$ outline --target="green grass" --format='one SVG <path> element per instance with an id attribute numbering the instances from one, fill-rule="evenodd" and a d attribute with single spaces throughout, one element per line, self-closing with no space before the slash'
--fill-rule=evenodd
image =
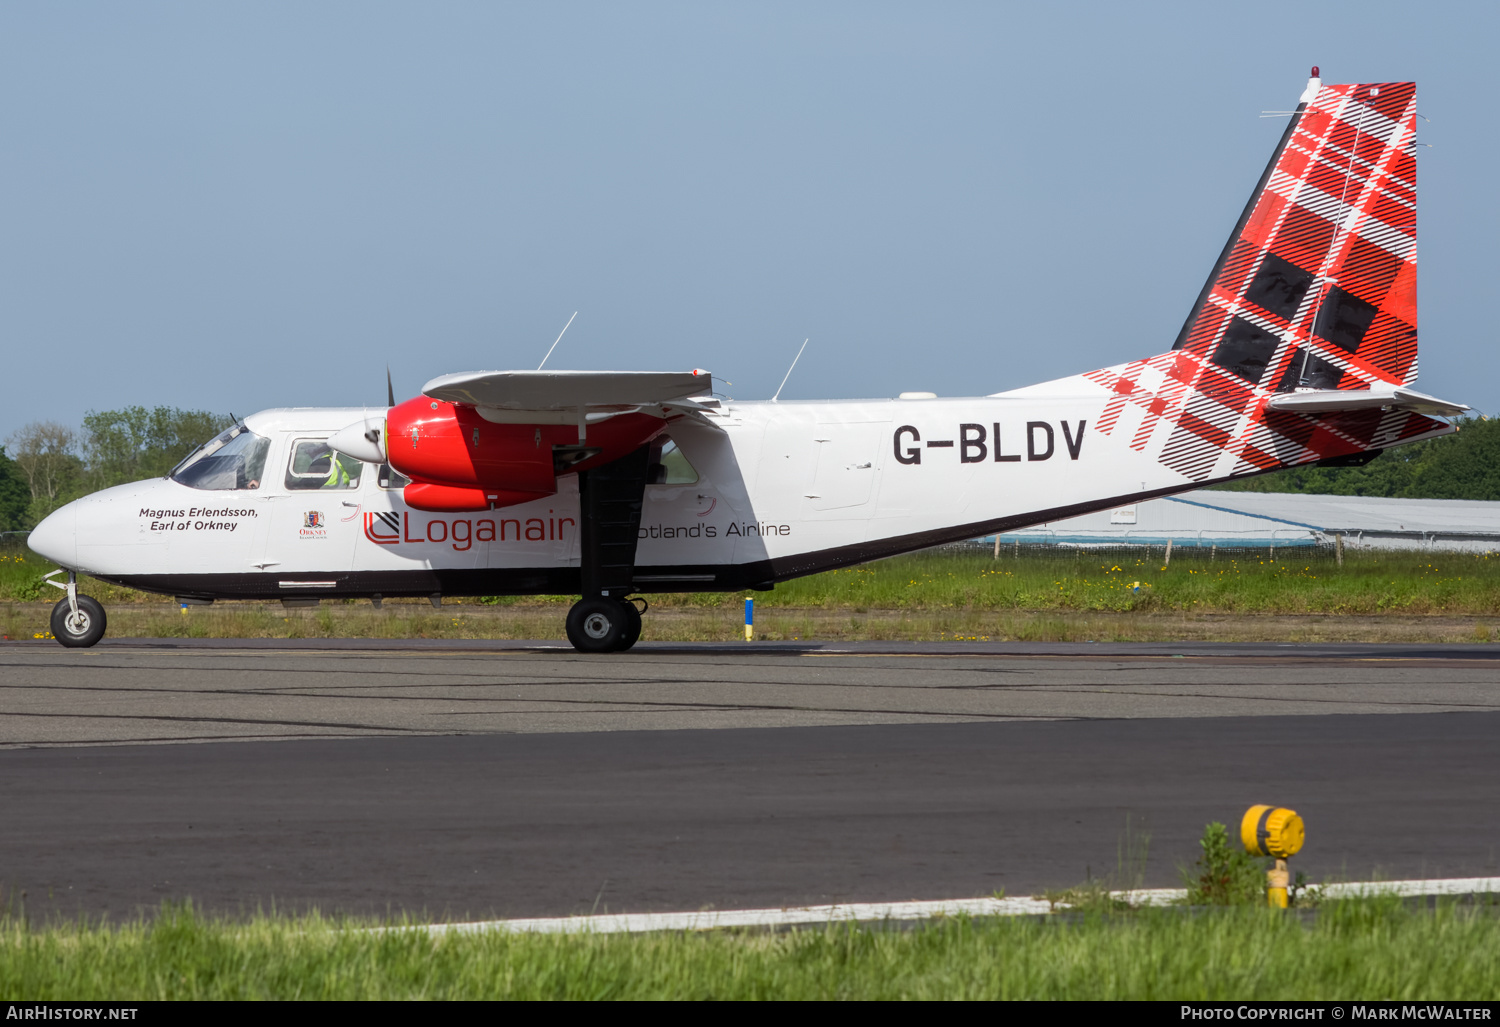
<path id="1" fill-rule="evenodd" d="M 858 608 L 921 608 L 968 607 L 990 610 L 1144 611 L 1167 610 L 1235 613 L 1422 614 L 1493 614 L 1500 610 L 1500 556 L 1450 554 L 1348 553 L 1342 567 L 1319 551 L 1281 550 L 1274 558 L 1265 551 L 1236 556 L 1222 550 L 1213 556 L 1178 549 L 1169 565 L 1160 556 L 1037 552 L 994 559 L 988 553 L 941 551 L 898 558 L 778 585 L 766 605 L 805 606 L 843 605 Z"/>
<path id="2" fill-rule="evenodd" d="M 413 929 L 372 933 L 314 915 L 221 922 L 180 908 L 118 928 L 59 925 L 30 930 L 15 918 L 0 926 L 0 995 L 9 1000 L 88 999 L 829 999 L 1473 999 L 1500 999 L 1500 923 L 1489 910 L 1446 903 L 1434 909 L 1411 909 L 1392 899 L 1330 903 L 1310 917 L 1262 909 L 1148 910 L 1129 914 L 1041 919 L 954 919 L 907 930 L 843 926 L 776 933 L 744 931 L 618 935 L 427 934 Z"/>
<path id="3" fill-rule="evenodd" d="M 1238 556 L 1223 550 L 1214 557 L 1183 547 L 1166 566 L 1159 552 L 1152 556 L 1033 550 L 1016 557 L 1007 551 L 997 560 L 984 550 L 936 550 L 789 581 L 754 597 L 762 608 L 1053 610 L 1113 612 L 1161 610 L 1296 614 L 1372 614 L 1387 613 L 1489 615 L 1500 613 L 1500 555 L 1349 552 L 1342 567 L 1320 550 L 1280 550 L 1274 558 L 1264 551 Z M 33 600 L 51 598 L 40 577 L 55 566 L 25 551 L 12 550 L 0 556 L 0 600 Z M 650 596 L 654 606 L 732 606 L 743 602 L 744 593 L 693 593 Z M 154 597 L 89 580 L 86 590 L 107 602 L 170 602 L 170 597 Z M 469 599 L 484 605 L 557 605 L 573 601 L 570 596 Z"/>
<path id="4" fill-rule="evenodd" d="M 1341 567 L 1330 554 L 1315 549 L 1241 552 L 1178 549 L 1167 564 L 1161 552 L 1093 554 L 1081 551 L 1031 550 L 1016 556 L 1004 549 L 998 560 L 984 549 L 930 551 L 788 581 L 755 596 L 758 609 L 781 609 L 1044 611 L 1120 613 L 1169 611 L 1236 614 L 1437 615 L 1487 616 L 1500 614 L 1500 554 L 1348 552 Z M 733 607 L 743 602 L 745 593 L 689 593 L 649 597 L 654 606 Z M 497 605 L 532 605 L 537 597 L 491 599 Z M 571 602 L 571 597 L 552 597 L 555 603 Z"/>
<path id="5" fill-rule="evenodd" d="M 42 576 L 57 566 L 25 550 L 11 546 L 0 549 L 0 598 L 16 601 L 35 601 L 43 598 L 42 591 L 54 591 L 41 583 Z"/>

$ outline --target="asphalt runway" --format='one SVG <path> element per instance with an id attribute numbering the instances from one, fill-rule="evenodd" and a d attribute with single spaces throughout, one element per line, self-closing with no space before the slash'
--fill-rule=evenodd
<path id="1" fill-rule="evenodd" d="M 0 643 L 0 747 L 437 734 L 576 732 L 1038 720 L 1500 711 L 1500 645 L 1044 644 L 1038 643 L 642 644 L 627 655 L 580 655 L 564 644 L 539 642 L 335 640 L 142 640 L 106 641 L 89 650 L 65 650 L 51 642 Z"/>
<path id="2" fill-rule="evenodd" d="M 0 646 L 0 901 L 34 914 L 130 916 L 170 898 L 233 914 L 267 907 L 456 918 L 622 912 L 1031 894 L 1119 871 L 1126 834 L 1150 836 L 1144 884 L 1175 885 L 1207 820 L 1232 821 L 1255 801 L 1294 806 L 1308 821 L 1308 847 L 1293 863 L 1311 875 L 1423 877 L 1500 875 L 1499 646 L 862 644 L 833 646 L 650 645 L 622 657 L 587 657 L 536 642 L 120 642 L 78 652 L 30 642 Z"/>

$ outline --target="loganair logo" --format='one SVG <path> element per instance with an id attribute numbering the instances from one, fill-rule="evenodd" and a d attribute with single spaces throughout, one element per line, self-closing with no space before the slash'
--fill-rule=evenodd
<path id="1" fill-rule="evenodd" d="M 324 513 L 320 511 L 306 511 L 304 515 L 303 524 L 299 531 L 299 537 L 306 539 L 327 537 L 326 519 Z"/>
<path id="2" fill-rule="evenodd" d="M 570 517 L 496 518 L 450 518 L 438 516 L 430 516 L 424 525 L 412 526 L 410 512 L 364 512 L 364 535 L 370 542 L 380 545 L 417 544 L 447 544 L 457 551 L 468 551 L 475 543 L 506 542 L 549 542 L 564 541 L 576 528 L 576 520 Z"/>
<path id="3" fill-rule="evenodd" d="M 366 512 L 364 516 L 365 536 L 378 544 L 394 544 L 400 540 L 400 519 L 398 514 L 392 511 L 376 513 Z"/>

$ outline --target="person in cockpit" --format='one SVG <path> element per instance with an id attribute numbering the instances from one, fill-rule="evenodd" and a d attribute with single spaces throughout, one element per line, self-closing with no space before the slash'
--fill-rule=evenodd
<path id="1" fill-rule="evenodd" d="M 250 432 L 241 425 L 235 425 L 197 449 L 176 467 L 169 475 L 173 480 L 193 488 L 208 490 L 254 490 L 260 487 L 270 443 L 267 439 Z"/>
<path id="2" fill-rule="evenodd" d="M 305 439 L 296 441 L 285 483 L 288 490 L 347 490 L 357 488 L 364 464 L 357 459 L 333 451 L 325 440 Z"/>

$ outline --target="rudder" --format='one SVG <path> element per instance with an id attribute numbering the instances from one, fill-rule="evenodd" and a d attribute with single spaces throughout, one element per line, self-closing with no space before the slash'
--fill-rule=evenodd
<path id="1" fill-rule="evenodd" d="M 1415 83 L 1370 83 L 1323 86 L 1315 70 L 1295 112 L 1170 352 L 1082 376 L 1109 393 L 1097 425 L 1103 435 L 1129 432 L 1129 445 L 1196 482 L 1216 480 L 1361 453 L 1453 430 L 1406 401 L 1384 398 L 1417 378 L 1415 148 Z M 1318 413 L 1279 408 L 1314 400 L 1323 406 Z"/>
<path id="2" fill-rule="evenodd" d="M 1270 163 L 1174 346 L 1256 387 L 1282 392 L 1298 388 L 1363 389 L 1378 381 L 1407 385 L 1417 377 L 1415 130 L 1415 83 L 1406 82 L 1324 86 L 1316 77 L 1309 84 Z"/>

